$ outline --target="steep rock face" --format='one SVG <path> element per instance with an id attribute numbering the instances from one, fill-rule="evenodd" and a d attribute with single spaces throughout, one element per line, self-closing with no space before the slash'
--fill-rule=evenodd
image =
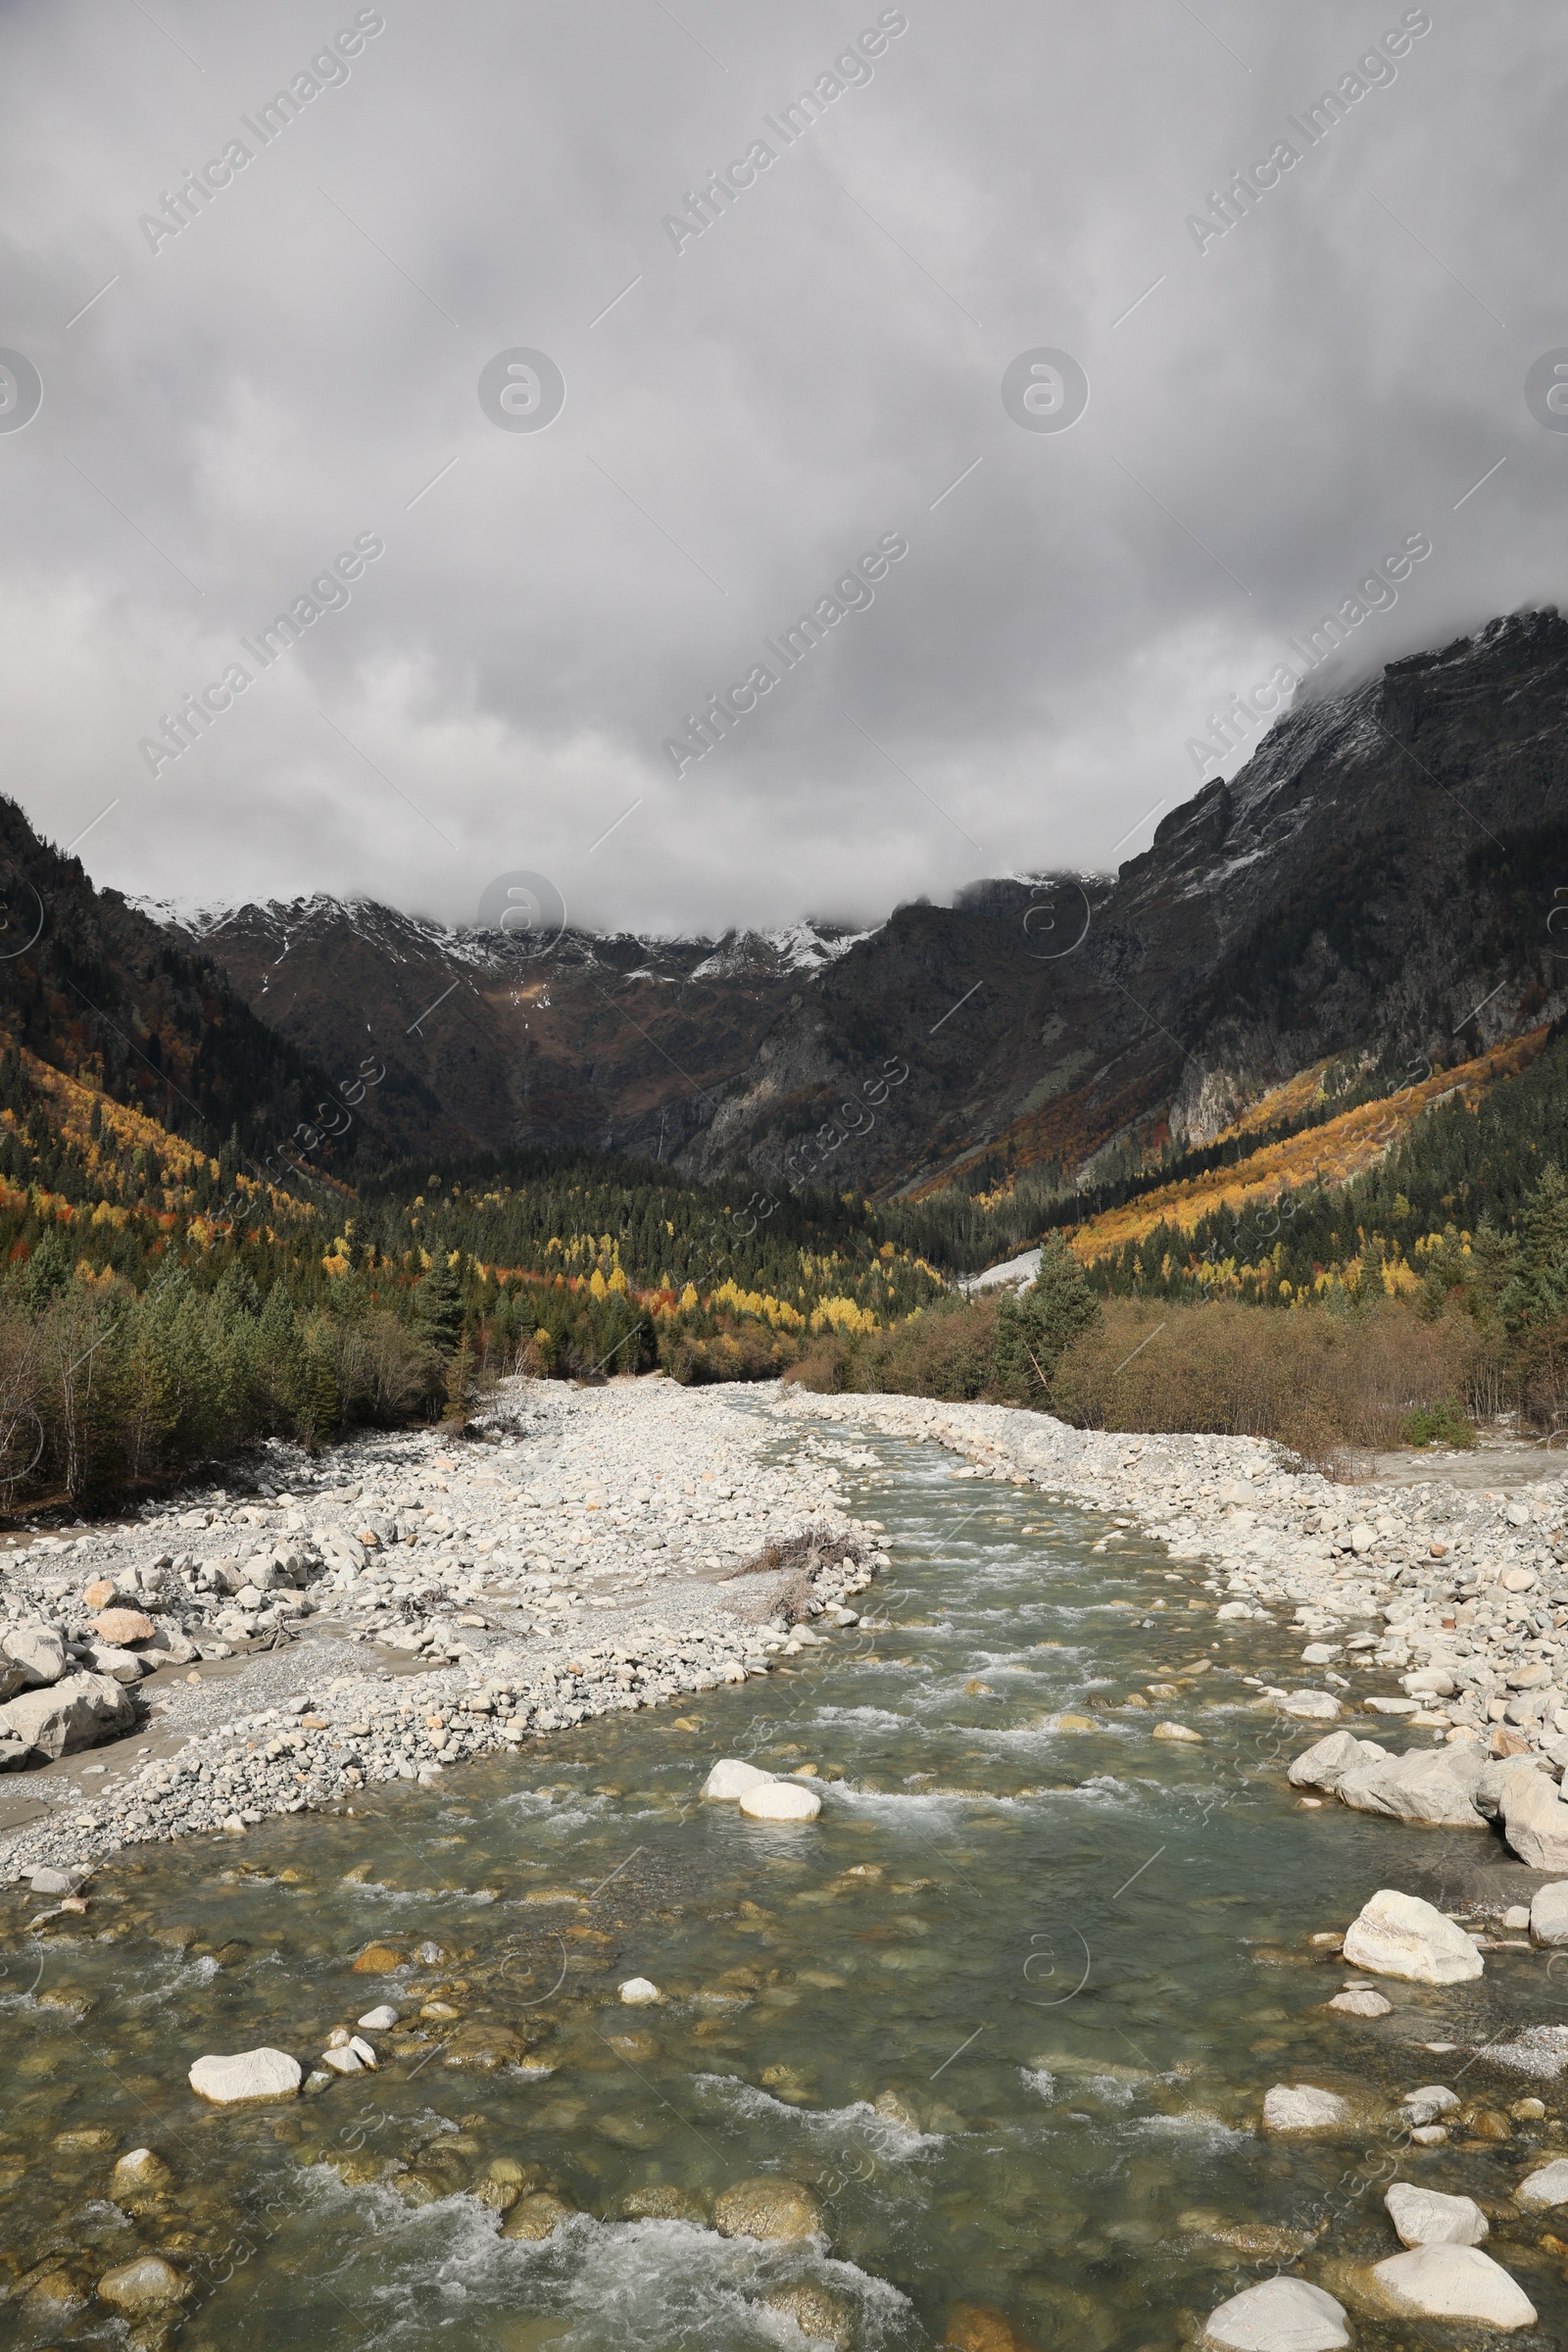
<path id="1" fill-rule="evenodd" d="M 454 930 L 375 904 L 318 897 L 286 905 L 247 906 L 229 914 L 164 916 L 172 932 L 220 958 L 257 1015 L 331 1069 L 351 1076 L 365 1057 L 386 1073 L 364 1098 L 364 1116 L 387 1151 L 417 1155 L 527 1146 L 571 1146 L 674 1159 L 811 975 L 843 949 L 846 934 L 803 923 L 784 933 L 687 941 L 602 938 L 572 930 L 540 944 L 497 930 Z"/>
<path id="2" fill-rule="evenodd" d="M 176 939 L 115 890 L 94 888 L 79 860 L 38 838 L 16 803 L 0 798 L 0 1029 L 14 1044 L 215 1152 L 234 1132 L 247 1155 L 281 1152 L 331 1091 L 330 1075 L 255 1014 L 226 978 L 216 956 L 194 938 Z M 344 1161 L 352 1149 L 334 1145 L 321 1157 Z"/>
<path id="3" fill-rule="evenodd" d="M 1207 1140 L 1255 1096 L 1332 1053 L 1371 1053 L 1413 1077 L 1556 1015 L 1568 1005 L 1568 916 L 1548 934 L 1555 887 L 1568 888 L 1568 624 L 1551 610 L 1505 619 L 1337 696 L 1320 685 L 1277 723 L 1245 767 L 1165 816 L 1151 848 L 1111 876 L 981 883 L 949 907 L 909 905 L 858 939 L 818 929 L 710 941 L 608 940 L 569 930 L 543 953 L 498 932 L 451 932 L 383 907 L 318 899 L 172 926 L 183 947 L 220 957 L 252 1010 L 333 1073 L 373 1054 L 387 1070 L 364 1115 L 391 1149 L 413 1152 L 560 1144 L 647 1153 L 704 1176 L 742 1172 L 877 1193 L 1052 1161 L 1073 1171 L 1117 1138 Z"/>
<path id="4" fill-rule="evenodd" d="M 1556 883 L 1568 890 L 1568 622 L 1545 611 L 1492 623 L 1476 637 L 1397 663 L 1348 694 L 1307 700 L 1284 717 L 1230 783 L 1214 782 L 1162 821 L 1151 850 L 1124 864 L 1113 882 L 990 887 L 952 909 L 909 906 L 818 977 L 684 1153 L 693 1169 L 814 1167 L 825 1182 L 885 1191 L 961 1168 L 1058 1160 L 1070 1169 L 1120 1135 L 1206 1140 L 1247 1101 L 1333 1052 L 1371 1051 L 1415 1074 L 1560 1013 L 1568 1002 L 1568 916 L 1548 934 Z M 893 1056 L 908 1060 L 908 1080 L 852 1136 L 870 1078 Z"/>

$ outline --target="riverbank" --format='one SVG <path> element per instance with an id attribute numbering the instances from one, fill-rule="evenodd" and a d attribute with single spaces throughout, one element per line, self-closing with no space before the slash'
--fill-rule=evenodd
<path id="1" fill-rule="evenodd" d="M 836 1498 L 843 1448 L 808 1439 L 788 1464 L 763 1458 L 777 1435 L 724 1390 L 686 1391 L 655 1377 L 583 1392 L 545 1382 L 510 1384 L 482 1443 L 432 1432 L 355 1441 L 321 1461 L 276 1446 L 260 1478 L 193 1491 L 119 1529 L 43 1538 L 3 1557 L 0 1652 L 34 1679 L 0 1708 L 0 1744 L 12 1723 L 34 1738 L 0 1783 L 0 1885 L 38 1871 L 74 1875 L 126 1846 L 211 1830 L 238 1836 L 270 1815 L 352 1803 L 357 1789 L 389 1779 L 431 1781 L 455 1764 L 609 1712 L 661 1704 L 753 1677 L 857 1620 L 847 1602 L 886 1561 L 875 1523 L 851 1518 Z"/>
<path id="2" fill-rule="evenodd" d="M 192 1491 L 118 1529 L 42 1538 L 0 1557 L 0 1649 L 38 1679 L 0 1706 L 0 1756 L 11 1718 L 36 1738 L 0 1782 L 0 1885 L 41 1870 L 76 1875 L 123 1846 L 215 1830 L 238 1837 L 270 1815 L 345 1805 L 373 1782 L 433 1779 L 465 1758 L 520 1748 L 533 1736 L 754 1678 L 857 1620 L 850 1603 L 890 1561 L 878 1523 L 846 1512 L 837 1494 L 858 1457 L 847 1423 L 931 1443 L 964 1457 L 957 1476 L 1031 1484 L 1111 1517 L 1096 1547 L 1110 1553 L 1141 1530 L 1200 1585 L 1173 1604 L 1234 1645 L 1289 1609 L 1303 1639 L 1301 1674 L 1287 1687 L 1253 1678 L 1258 1699 L 1319 1733 L 1358 1715 L 1362 1731 L 1408 1731 L 1470 1759 L 1521 1757 L 1557 1776 L 1568 1756 L 1568 1579 L 1557 1559 L 1568 1480 L 1541 1478 L 1514 1494 L 1429 1481 L 1365 1489 L 1336 1485 L 1253 1439 L 1089 1434 L 1015 1408 L 890 1396 L 679 1388 L 655 1376 L 586 1392 L 543 1382 L 511 1383 L 481 1443 L 433 1432 L 358 1440 L 320 1460 L 275 1446 L 259 1476 Z"/>

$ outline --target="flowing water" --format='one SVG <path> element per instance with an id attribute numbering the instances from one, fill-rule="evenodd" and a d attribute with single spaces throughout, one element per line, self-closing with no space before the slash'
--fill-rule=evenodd
<path id="1" fill-rule="evenodd" d="M 1442 1991 L 1394 1985 L 1395 2014 L 1373 2026 L 1323 2013 L 1346 1972 L 1312 1935 L 1345 1926 L 1373 1887 L 1484 1880 L 1493 1841 L 1299 1809 L 1282 1767 L 1309 1735 L 1255 1711 L 1237 1670 L 1287 1672 L 1300 1637 L 1216 1625 L 1200 1579 L 1134 1535 L 1092 1556 L 1109 1522 L 1010 1487 L 954 1482 L 946 1454 L 873 1436 L 853 1482 L 887 1529 L 897 1567 L 864 1596 L 872 1623 L 760 1685 L 589 1725 L 425 1789 L 368 1790 L 353 1814 L 279 1821 L 245 1838 L 125 1853 L 93 1886 L 89 1910 L 24 1936 L 20 1895 L 8 1899 L 0 2012 L 3 2340 L 23 2348 L 126 2341 L 93 2284 L 141 2249 L 161 2249 L 188 2281 L 180 2323 L 133 2322 L 138 2344 L 296 2352 L 300 2344 L 670 2349 L 801 2345 L 796 2324 L 871 2351 L 940 2343 L 957 2305 L 1004 2313 L 1020 2343 L 1116 2349 L 1175 2345 L 1217 2301 L 1305 2254 L 1306 2276 L 1396 2251 L 1380 2196 L 1394 2176 L 1502 2199 L 1550 2125 L 1494 2120 L 1508 2138 L 1411 2152 L 1382 2112 L 1387 2096 L 1436 2081 L 1503 2110 L 1538 2084 L 1469 2054 L 1514 2025 L 1568 2017 L 1538 1954 L 1494 1952 L 1483 1984 Z M 196 2055 L 273 2043 L 311 2064 L 330 2032 L 385 2001 L 402 2012 L 379 2068 L 280 2107 L 212 2111 L 185 2084 Z M 833 1781 L 817 1824 L 775 1829 L 696 1797 L 711 1760 L 728 1753 Z M 819 2201 L 826 2241 L 763 2244 L 709 2226 L 715 2196 L 768 2173 L 807 2185 Z M 1345 2090 L 1362 2120 L 1333 2142 L 1271 2142 L 1256 2131 L 1260 2093 L 1282 2080 Z M 1491 2241 L 1541 2311 L 1541 2343 L 1568 2334 L 1563 2260 L 1539 2222 Z M 152 2145 L 173 2175 L 162 2197 L 109 2199 L 117 2153 Z M 546 2240 L 501 2234 L 541 2189 L 576 2211 Z M 969 2313 L 956 2340 L 1005 2345 L 999 2320 Z M 1363 2345 L 1422 2342 L 1422 2330 L 1360 2322 Z M 657 2005 L 623 2006 L 615 1988 L 637 1975 L 662 1988 Z M 1201 1732 L 1201 1746 L 1152 1738 L 1165 1717 Z M 1133 1712 L 1121 1700 L 1164 1676 L 1167 1694 Z"/>

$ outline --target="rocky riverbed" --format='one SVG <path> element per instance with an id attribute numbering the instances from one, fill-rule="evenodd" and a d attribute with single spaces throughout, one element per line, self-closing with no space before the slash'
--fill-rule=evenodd
<path id="1" fill-rule="evenodd" d="M 361 1440 L 318 1463 L 281 1447 L 256 1476 L 189 1493 L 114 1530 L 41 1536 L 0 1557 L 0 1764 L 13 1775 L 0 1789 L 48 1812 L 0 1830 L 0 1885 L 38 1870 L 71 1874 L 124 1845 L 215 1829 L 239 1834 L 270 1814 L 349 1801 L 368 1782 L 434 1778 L 453 1764 L 612 1710 L 654 1705 L 753 1677 L 857 1620 L 848 1603 L 887 1562 L 874 1524 L 853 1520 L 838 1501 L 843 1448 L 808 1437 L 788 1465 L 761 1462 L 764 1429 L 719 1391 L 687 1392 L 654 1378 L 582 1393 L 545 1382 L 514 1389 L 477 1443 L 431 1435 Z"/>
<path id="2" fill-rule="evenodd" d="M 219 1828 L 236 1835 L 268 1814 L 344 1801 L 370 1781 L 420 1778 L 608 1709 L 656 1704 L 753 1676 L 857 1619 L 849 1604 L 889 1562 L 877 1524 L 850 1518 L 837 1497 L 855 1451 L 830 1434 L 846 1420 L 936 1444 L 964 1457 L 955 1475 L 1029 1484 L 1108 1513 L 1107 1554 L 1141 1530 L 1178 1562 L 1202 1561 L 1216 1627 L 1291 1621 L 1303 1637 L 1299 1679 L 1256 1685 L 1259 1700 L 1306 1726 L 1360 1725 L 1315 1741 L 1293 1775 L 1298 1787 L 1369 1811 L 1446 1828 L 1500 1823 L 1516 1853 L 1541 1871 L 1568 1871 L 1568 1807 L 1556 1790 L 1568 1756 L 1568 1477 L 1494 1491 L 1432 1482 L 1368 1491 L 1298 1470 L 1251 1439 L 1086 1434 L 1009 1407 L 766 1392 L 803 1442 L 791 1462 L 766 1461 L 770 1427 L 731 1392 L 680 1390 L 655 1376 L 585 1393 L 547 1383 L 515 1384 L 477 1442 L 428 1434 L 361 1440 L 318 1462 L 280 1446 L 245 1478 L 189 1493 L 116 1529 L 41 1535 L 0 1554 L 0 1885 L 38 1868 L 76 1871 L 125 1843 Z M 1389 1755 L 1377 1730 L 1426 1734 L 1433 1755 Z"/>
<path id="3" fill-rule="evenodd" d="M 1540 1871 L 1568 1872 L 1568 1806 L 1558 1791 L 1568 1751 L 1568 1478 L 1539 1477 L 1495 1490 L 1434 1480 L 1371 1491 L 1292 1467 L 1272 1446 L 1249 1439 L 1088 1434 L 1010 1408 L 888 1397 L 813 1397 L 789 1391 L 785 1410 L 819 1426 L 841 1420 L 933 1441 L 968 1456 L 967 1476 L 1029 1482 L 1117 1516 L 1101 1544 L 1109 1553 L 1136 1528 L 1163 1543 L 1172 1561 L 1203 1561 L 1216 1626 L 1277 1625 L 1287 1611 L 1302 1638 L 1301 1676 L 1288 1687 L 1257 1680 L 1259 1698 L 1288 1718 L 1324 1727 L 1359 1718 L 1361 1730 L 1427 1734 L 1437 1753 L 1391 1755 L 1380 1740 L 1344 1732 L 1323 1739 L 1292 1769 L 1292 1782 L 1365 1811 L 1431 1827 L 1484 1829 L 1495 1819 L 1518 1857 Z"/>

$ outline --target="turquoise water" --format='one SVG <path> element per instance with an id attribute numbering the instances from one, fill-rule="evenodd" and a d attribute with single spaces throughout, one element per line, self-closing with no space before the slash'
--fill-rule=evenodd
<path id="1" fill-rule="evenodd" d="M 1558 2092 L 1470 2053 L 1515 2024 L 1568 2019 L 1539 1954 L 1494 1952 L 1480 1986 L 1389 1988 L 1396 2011 L 1374 2027 L 1323 2014 L 1346 1971 L 1311 1935 L 1341 1929 L 1380 1884 L 1444 1897 L 1484 1878 L 1491 1838 L 1422 1834 L 1297 1801 L 1282 1767 L 1311 1735 L 1257 1712 L 1238 1671 L 1287 1676 L 1300 1637 L 1217 1625 L 1200 1576 L 1135 1536 L 1094 1557 L 1109 1522 L 1006 1486 L 953 1482 L 946 1454 L 871 1437 L 880 1469 L 852 1474 L 861 1509 L 884 1521 L 897 1566 L 866 1594 L 868 1624 L 760 1685 L 590 1725 L 424 1789 L 368 1791 L 356 1810 L 122 1857 L 94 1883 L 88 1912 L 27 1938 L 9 1896 L 0 1999 L 6 2340 L 26 2348 L 126 2340 L 95 2281 L 141 2249 L 161 2250 L 186 2284 L 180 2315 L 137 2323 L 145 2345 L 576 2348 L 800 2345 L 795 2317 L 868 2349 L 961 2341 L 1114 2348 L 1174 2345 L 1217 2301 L 1284 2265 L 1316 2278 L 1397 2250 L 1380 2197 L 1396 2176 L 1498 2201 L 1552 2134 L 1505 2110 L 1536 2090 L 1557 2115 Z M 184 2082 L 197 2054 L 273 2043 L 311 2064 L 328 2035 L 384 1999 L 403 2013 L 397 2034 L 371 2033 L 383 2065 L 280 2108 L 209 2111 Z M 821 1773 L 825 1810 L 813 1826 L 767 1829 L 697 1798 L 710 1763 L 725 1753 Z M 759 2174 L 801 2182 L 819 2202 L 821 2240 L 765 2245 L 710 2227 L 715 2198 Z M 1455 2087 L 1507 2136 L 1412 2152 L 1386 2118 L 1389 2098 L 1465 2069 Z M 1270 2143 L 1255 2129 L 1263 2089 L 1300 2080 L 1346 2091 L 1359 2120 L 1332 2143 Z M 1490 2246 L 1532 2294 L 1544 2343 L 1568 2334 L 1564 2264 L 1542 2224 L 1495 2229 Z M 170 2165 L 168 2194 L 135 2212 L 108 2195 L 117 2154 L 144 2144 Z M 548 2239 L 504 2236 L 537 2193 L 573 2210 Z M 638 1975 L 662 1988 L 657 2005 L 627 2008 L 615 1987 Z M 1426 2340 L 1362 2320 L 1361 2343 Z M 1200 1732 L 1200 1746 L 1152 1737 L 1165 1719 Z M 1122 1702 L 1153 1682 L 1170 1693 L 1136 1711 Z M 381 1969 L 355 1974 L 354 1959 L 379 1938 Z"/>

